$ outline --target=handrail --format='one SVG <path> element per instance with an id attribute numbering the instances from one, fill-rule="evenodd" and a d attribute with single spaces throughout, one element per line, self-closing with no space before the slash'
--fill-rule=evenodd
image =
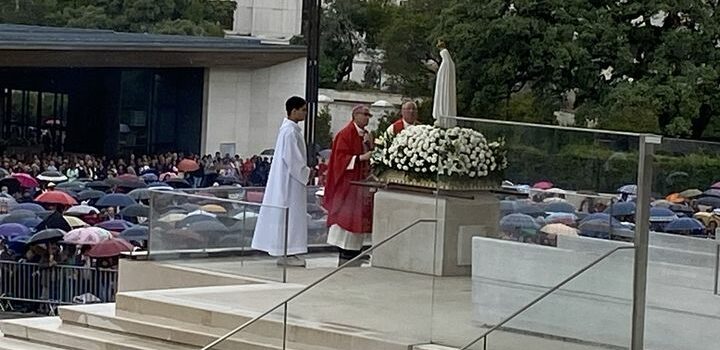
<path id="1" fill-rule="evenodd" d="M 222 342 L 273 312 L 306 292 L 335 274 L 386 243 L 413 227 L 421 223 L 437 222 L 437 219 L 419 219 L 408 225 L 379 242 L 352 259 L 339 266 L 286 299 L 280 302 L 271 308 L 259 315 L 239 326 L 202 348 L 202 350 L 207 350 L 211 349 Z"/>
<path id="2" fill-rule="evenodd" d="M 619 250 L 634 249 L 636 246 L 620 246 L 622 247 L 617 247 L 609 251 L 581 269 L 577 271 L 538 297 L 527 304 L 511 315 L 507 317 L 497 324 L 485 332 L 480 336 L 461 348 L 460 350 L 466 350 L 484 338 L 487 342 L 487 336 L 530 308 L 571 281 Z"/>

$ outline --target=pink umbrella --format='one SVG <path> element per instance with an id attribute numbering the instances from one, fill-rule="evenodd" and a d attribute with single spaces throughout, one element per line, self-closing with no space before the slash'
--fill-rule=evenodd
<path id="1" fill-rule="evenodd" d="M 63 241 L 69 243 L 79 245 L 94 245 L 106 240 L 110 238 L 111 234 L 107 231 L 101 228 L 95 227 L 89 227 L 85 228 L 80 228 L 72 230 L 65 234 Z"/>
<path id="2" fill-rule="evenodd" d="M 40 186 L 36 179 L 31 176 L 31 175 L 24 173 L 15 173 L 11 175 L 11 176 L 15 178 L 19 181 L 21 186 L 27 188 L 32 188 Z"/>
<path id="3" fill-rule="evenodd" d="M 89 251 L 88 251 L 87 255 L 94 258 L 103 258 L 119 256 L 123 252 L 128 252 L 132 251 L 134 247 L 128 242 L 122 239 L 116 238 L 110 238 L 112 239 L 105 240 L 97 244 Z"/>
<path id="4" fill-rule="evenodd" d="M 554 184 L 549 181 L 542 181 L 538 182 L 533 185 L 533 188 L 537 189 L 546 190 L 550 189 L 554 187 Z"/>
<path id="5" fill-rule="evenodd" d="M 715 183 L 710 187 L 713 189 L 720 189 L 720 182 L 717 182 Z"/>

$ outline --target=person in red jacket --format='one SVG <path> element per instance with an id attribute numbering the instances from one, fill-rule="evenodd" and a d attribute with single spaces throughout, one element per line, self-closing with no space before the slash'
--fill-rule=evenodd
<path id="1" fill-rule="evenodd" d="M 329 228 L 328 243 L 339 247 L 339 265 L 359 255 L 366 237 L 372 230 L 372 197 L 367 187 L 355 185 L 351 182 L 365 180 L 370 174 L 370 159 L 373 142 L 371 134 L 366 129 L 372 115 L 368 107 L 363 105 L 357 105 L 352 112 L 352 120 L 334 137 L 328 169 L 324 197 L 323 206 L 328 212 L 327 224 Z"/>
<path id="2" fill-rule="evenodd" d="M 413 125 L 417 124 L 418 117 L 418 113 L 417 106 L 413 101 L 407 101 L 402 106 L 401 113 L 401 117 L 387 128 L 386 132 L 392 135 L 396 135 L 406 128 Z"/>

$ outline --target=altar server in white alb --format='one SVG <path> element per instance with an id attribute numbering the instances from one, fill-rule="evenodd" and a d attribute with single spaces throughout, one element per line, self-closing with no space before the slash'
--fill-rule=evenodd
<path id="1" fill-rule="evenodd" d="M 272 256 L 279 256 L 278 264 L 290 266 L 305 266 L 305 261 L 296 255 L 307 253 L 307 185 L 310 174 L 310 169 L 307 165 L 306 148 L 303 133 L 298 123 L 306 119 L 307 111 L 307 105 L 305 99 L 295 96 L 287 100 L 286 105 L 287 117 L 280 128 L 275 147 L 272 165 L 270 171 L 266 189 L 252 242 L 252 248 L 267 252 Z M 289 207 L 287 259 L 284 259 L 285 225 L 284 210 L 275 207 Z"/>

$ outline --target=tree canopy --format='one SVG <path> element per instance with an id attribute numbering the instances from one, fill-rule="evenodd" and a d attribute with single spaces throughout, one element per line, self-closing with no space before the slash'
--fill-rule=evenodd
<path id="1" fill-rule="evenodd" d="M 236 1 L 218 0 L 25 0 L 21 1 L 7 0 L 0 0 L 0 22 L 7 23 L 102 29 L 109 29 L 119 31 L 171 34 L 223 36 L 223 29 L 231 27 L 233 15 L 236 5 Z"/>

